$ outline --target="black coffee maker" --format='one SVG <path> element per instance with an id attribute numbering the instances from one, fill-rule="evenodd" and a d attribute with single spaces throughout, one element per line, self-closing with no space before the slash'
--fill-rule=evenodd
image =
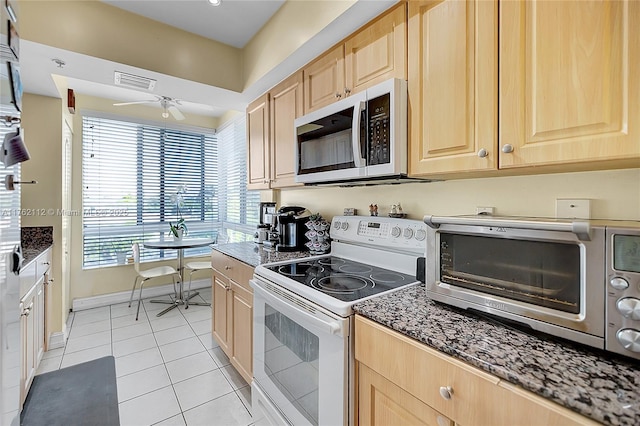
<path id="1" fill-rule="evenodd" d="M 276 247 L 276 251 L 302 251 L 306 250 L 305 244 L 306 240 L 304 235 L 307 230 L 306 223 L 309 219 L 310 213 L 305 207 L 293 206 L 283 206 L 278 210 L 277 217 L 277 227 L 279 236 L 278 243 Z"/>

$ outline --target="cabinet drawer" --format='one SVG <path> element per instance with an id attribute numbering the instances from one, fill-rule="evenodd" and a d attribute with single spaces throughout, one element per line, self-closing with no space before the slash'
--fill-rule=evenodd
<path id="1" fill-rule="evenodd" d="M 250 292 L 252 292 L 249 282 L 253 275 L 254 268 L 240 261 L 215 250 L 212 250 L 212 267 L 220 274 L 226 277 L 230 280 L 233 281 Z"/>
<path id="2" fill-rule="evenodd" d="M 355 358 L 439 412 L 461 424 L 491 424 L 476 408 L 490 406 L 490 396 L 499 379 L 440 353 L 414 340 L 390 330 L 383 326 L 358 316 L 356 320 L 355 342 Z M 451 396 L 447 399 L 441 395 L 441 388 L 447 389 Z"/>
<path id="3" fill-rule="evenodd" d="M 48 272 L 51 266 L 52 262 L 52 249 L 48 249 L 42 253 L 36 260 L 37 266 L 37 272 L 38 276 L 42 276 Z"/>

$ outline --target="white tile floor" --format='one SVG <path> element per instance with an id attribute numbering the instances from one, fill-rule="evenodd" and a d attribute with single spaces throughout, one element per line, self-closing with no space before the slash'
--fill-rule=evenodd
<path id="1" fill-rule="evenodd" d="M 252 424 L 250 412 L 250 387 L 234 369 L 211 335 L 211 308 L 202 306 L 180 307 L 160 317 L 155 315 L 167 306 L 143 300 L 139 321 L 135 320 L 135 302 L 130 309 L 126 303 L 72 313 L 72 323 L 66 347 L 46 352 L 38 370 L 39 374 L 109 355 L 115 356 L 120 418 L 121 426 L 171 425 L 244 426 Z M 211 289 L 204 289 L 199 292 L 205 300 L 211 302 Z"/>

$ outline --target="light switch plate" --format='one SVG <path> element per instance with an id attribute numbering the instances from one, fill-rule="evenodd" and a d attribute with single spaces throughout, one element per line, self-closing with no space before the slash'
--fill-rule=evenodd
<path id="1" fill-rule="evenodd" d="M 587 199 L 556 199 L 556 218 L 569 218 L 590 219 L 590 204 L 591 200 Z"/>

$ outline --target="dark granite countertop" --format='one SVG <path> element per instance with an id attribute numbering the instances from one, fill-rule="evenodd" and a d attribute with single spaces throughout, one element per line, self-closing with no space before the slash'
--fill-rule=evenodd
<path id="1" fill-rule="evenodd" d="M 536 336 L 472 314 L 434 302 L 427 297 L 424 285 L 416 285 L 358 303 L 354 307 L 355 312 L 472 365 L 602 423 L 609 425 L 640 425 L 640 364 L 630 359 L 543 336 Z"/>
<path id="2" fill-rule="evenodd" d="M 41 227 L 21 227 L 21 242 L 23 259 L 23 267 L 25 267 L 34 260 L 47 249 L 53 245 L 53 226 L 45 226 Z"/>
<path id="3" fill-rule="evenodd" d="M 253 242 L 241 242 L 239 243 L 230 243 L 217 245 L 213 245 L 213 249 L 230 256 L 236 259 L 255 267 L 261 264 L 311 256 L 308 251 L 284 252 L 278 252 L 272 249 L 266 248 L 261 244 L 257 244 Z"/>

